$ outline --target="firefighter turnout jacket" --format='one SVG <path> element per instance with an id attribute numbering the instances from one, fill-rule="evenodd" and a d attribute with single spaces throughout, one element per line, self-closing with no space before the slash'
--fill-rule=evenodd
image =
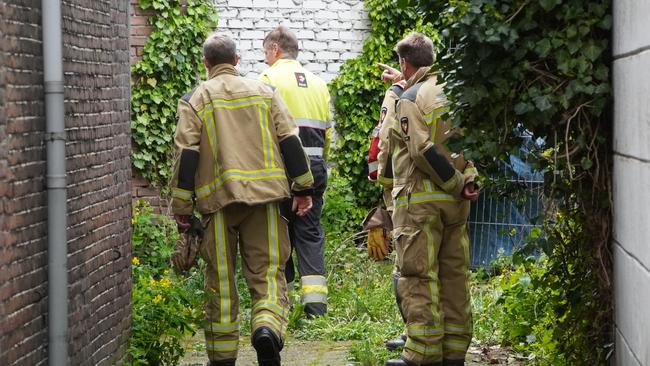
<path id="1" fill-rule="evenodd" d="M 459 362 L 464 359 L 472 334 L 471 310 L 468 279 L 469 259 L 469 240 L 467 230 L 467 221 L 469 214 L 469 202 L 461 197 L 464 186 L 475 178 L 477 173 L 472 163 L 466 161 L 461 154 L 451 154 L 444 144 L 456 132 L 443 117 L 449 108 L 441 84 L 436 83 L 436 75 L 426 66 L 418 70 L 408 81 L 398 103 L 396 120 L 389 139 L 392 168 L 383 171 L 379 178 L 393 180 L 392 196 L 394 204 L 393 219 L 396 256 L 396 267 L 399 271 L 396 288 L 401 310 L 406 322 L 407 337 L 402 356 L 406 360 L 416 364 L 432 364 L 446 360 Z"/>
<path id="2" fill-rule="evenodd" d="M 261 82 L 242 78 L 231 64 L 219 64 L 210 69 L 208 80 L 183 97 L 178 104 L 178 123 L 174 141 L 177 149 L 177 156 L 172 181 L 172 210 L 175 215 L 191 214 L 195 205 L 201 213 L 204 230 L 200 252 L 206 263 L 206 284 L 205 329 L 206 351 L 211 362 L 233 364 L 238 354 L 239 330 L 239 300 L 237 294 L 236 272 L 237 254 L 241 254 L 241 270 L 247 282 L 251 296 L 251 333 L 262 327 L 270 328 L 282 345 L 287 330 L 289 307 L 284 269 L 290 250 L 287 224 L 279 212 L 280 201 L 290 197 L 291 189 L 295 195 L 311 194 L 313 179 L 295 124 L 277 90 Z M 292 181 L 292 188 L 288 184 L 287 175 Z"/>
<path id="3" fill-rule="evenodd" d="M 382 185 L 383 189 L 384 202 L 388 211 L 392 211 L 392 199 L 391 195 L 392 185 L 392 179 L 386 177 L 387 175 L 392 176 L 392 173 L 385 174 L 387 169 L 392 170 L 392 163 L 389 158 L 390 154 L 390 145 L 389 141 L 391 130 L 395 124 L 396 114 L 396 107 L 400 97 L 403 92 L 405 83 L 399 82 L 392 85 L 386 92 L 381 107 L 379 121 L 373 132 L 368 158 L 369 179 L 372 181 L 377 181 Z"/>
<path id="4" fill-rule="evenodd" d="M 212 213 L 232 203 L 261 204 L 290 197 L 290 188 L 287 183 L 287 176 L 291 178 L 294 192 L 308 193 L 313 183 L 313 178 L 298 136 L 298 130 L 278 92 L 261 82 L 242 78 L 231 64 L 219 64 L 211 69 L 208 80 L 183 97 L 178 104 L 178 124 L 174 141 L 178 151 L 172 179 L 172 213 L 179 215 L 192 213 L 194 199 L 200 213 Z"/>

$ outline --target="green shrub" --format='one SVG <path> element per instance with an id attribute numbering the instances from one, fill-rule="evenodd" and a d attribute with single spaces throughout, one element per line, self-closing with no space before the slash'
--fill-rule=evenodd
<path id="1" fill-rule="evenodd" d="M 203 295 L 203 276 L 199 268 L 194 268 L 187 277 L 179 276 L 170 271 L 169 259 L 175 242 L 178 237 L 174 222 L 166 216 L 155 214 L 147 203 L 138 201 L 133 213 L 133 255 L 132 323 L 131 336 L 128 349 L 129 357 L 128 365 L 176 365 L 184 353 L 181 341 L 187 334 L 194 334 L 203 317 L 202 307 Z"/>
<path id="2" fill-rule="evenodd" d="M 186 93 L 190 91 L 205 74 L 205 68 L 202 63 L 202 45 L 211 28 L 216 26 L 216 11 L 211 1 L 188 1 L 186 7 L 181 7 L 177 0 L 139 0 L 138 4 L 143 9 L 152 9 L 156 11 L 147 20 L 153 28 L 144 47 L 143 58 L 131 68 L 132 84 L 131 99 L 132 161 L 134 168 L 156 186 L 165 187 L 170 173 L 173 134 L 175 130 L 177 102 Z"/>

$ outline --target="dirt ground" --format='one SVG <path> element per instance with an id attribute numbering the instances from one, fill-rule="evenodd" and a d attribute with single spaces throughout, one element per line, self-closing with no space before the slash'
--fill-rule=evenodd
<path id="1" fill-rule="evenodd" d="M 289 338 L 281 354 L 283 366 L 356 366 L 360 364 L 348 360 L 348 349 L 352 342 L 316 341 L 303 341 Z M 472 346 L 468 352 L 466 366 L 502 365 L 519 366 L 524 365 L 521 358 L 514 355 L 508 350 L 496 346 L 482 349 Z M 187 341 L 187 353 L 179 365 L 184 366 L 205 366 L 207 359 L 205 352 L 201 346 L 203 342 L 202 337 L 198 336 Z M 240 341 L 239 355 L 237 361 L 237 366 L 253 366 L 257 365 L 255 352 L 250 343 L 250 338 L 242 337 Z"/>

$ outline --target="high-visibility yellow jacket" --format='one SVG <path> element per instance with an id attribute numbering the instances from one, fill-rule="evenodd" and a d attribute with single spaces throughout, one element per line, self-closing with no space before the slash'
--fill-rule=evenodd
<path id="1" fill-rule="evenodd" d="M 305 150 L 309 156 L 320 156 L 327 160 L 331 138 L 330 95 L 325 82 L 302 66 L 299 61 L 290 59 L 279 59 L 259 76 L 259 80 L 279 89 L 282 97 L 300 130 L 300 137 Z"/>
<path id="2" fill-rule="evenodd" d="M 450 123 L 441 117 L 448 111 L 448 103 L 441 84 L 436 83 L 436 76 L 427 66 L 420 69 L 409 79 L 397 105 L 395 122 L 390 132 L 390 145 L 392 169 L 380 174 L 378 179 L 389 181 L 392 177 L 393 187 L 392 192 L 395 208 L 413 204 L 440 201 L 454 201 L 459 199 L 467 178 L 472 181 L 478 174 L 473 164 L 465 160 L 462 154 L 451 154 L 445 146 L 445 141 L 455 133 Z"/>
<path id="3" fill-rule="evenodd" d="M 250 204 L 261 204 L 290 197 L 290 188 L 287 181 L 287 175 L 291 178 L 296 191 L 303 191 L 314 183 L 309 164 L 298 137 L 298 130 L 278 92 L 262 82 L 241 78 L 232 65 L 220 64 L 210 70 L 209 79 L 184 96 L 178 103 L 178 122 L 174 140 L 177 151 L 172 181 L 172 210 L 174 214 L 192 214 L 194 199 L 200 213 L 212 213 L 234 202 Z"/>

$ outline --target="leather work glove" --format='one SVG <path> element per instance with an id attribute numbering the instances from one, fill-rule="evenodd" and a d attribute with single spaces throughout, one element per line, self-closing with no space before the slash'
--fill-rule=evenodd
<path id="1" fill-rule="evenodd" d="M 181 232 L 179 238 L 174 246 L 174 250 L 171 257 L 172 266 L 175 272 L 180 273 L 185 273 L 196 263 L 198 254 L 201 244 L 203 230 L 200 219 L 192 215 L 189 220 L 189 228 Z"/>
<path id="2" fill-rule="evenodd" d="M 385 258 L 391 250 L 391 237 L 390 233 L 393 229 L 392 222 L 390 215 L 386 210 L 380 207 L 376 207 L 371 209 L 362 224 L 364 230 L 368 231 L 368 255 L 377 261 L 384 260 Z"/>
<path id="3" fill-rule="evenodd" d="M 384 229 L 380 227 L 369 229 L 368 234 L 368 255 L 372 258 L 378 261 L 384 260 L 390 251 L 390 234 Z"/>

